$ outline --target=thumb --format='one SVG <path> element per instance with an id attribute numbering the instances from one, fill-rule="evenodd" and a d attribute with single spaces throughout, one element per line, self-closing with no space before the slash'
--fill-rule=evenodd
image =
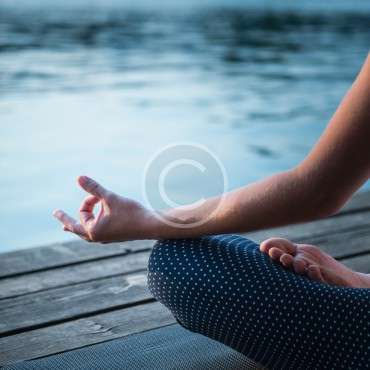
<path id="1" fill-rule="evenodd" d="M 107 190 L 102 186 L 94 180 L 86 176 L 79 176 L 77 180 L 78 180 L 79 185 L 87 192 L 95 196 L 100 199 L 106 197 L 106 195 L 110 192 Z"/>

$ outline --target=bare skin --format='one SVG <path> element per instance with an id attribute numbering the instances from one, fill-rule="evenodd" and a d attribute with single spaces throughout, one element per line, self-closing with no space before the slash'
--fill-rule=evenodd
<path id="1" fill-rule="evenodd" d="M 63 225 L 64 230 L 74 233 L 87 241 L 106 243 L 139 239 L 189 238 L 213 234 L 243 232 L 310 221 L 329 216 L 337 212 L 357 189 L 370 178 L 370 57 L 368 57 L 352 86 L 342 101 L 319 140 L 304 160 L 295 167 L 217 197 L 207 199 L 202 206 L 190 210 L 182 207 L 163 211 L 153 211 L 146 208 L 138 202 L 118 195 L 106 189 L 91 178 L 84 176 L 78 177 L 78 184 L 90 194 L 82 203 L 79 213 L 79 222 L 61 210 L 54 211 L 54 215 Z M 353 272 L 314 246 L 300 245 L 281 239 L 272 238 L 263 242 L 260 247 L 262 252 L 267 253 L 272 259 L 293 270 L 314 280 L 333 285 L 370 288 L 370 279 L 368 275 Z M 158 218 L 158 214 L 171 221 L 171 225 Z M 100 211 L 94 216 L 94 207 L 100 204 Z"/>
<path id="2" fill-rule="evenodd" d="M 331 285 L 338 286 L 365 288 L 370 287 L 370 275 L 353 271 L 342 264 L 316 246 L 307 244 L 298 244 L 283 238 L 270 238 L 260 243 L 260 250 L 270 256 L 272 260 L 282 264 L 286 268 L 292 270 L 298 274 L 305 275 L 311 279 L 317 281 Z"/>

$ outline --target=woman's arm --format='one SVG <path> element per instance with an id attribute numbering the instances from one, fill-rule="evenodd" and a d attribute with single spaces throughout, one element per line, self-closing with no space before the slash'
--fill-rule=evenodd
<path id="1" fill-rule="evenodd" d="M 355 190 L 359 188 L 370 176 L 370 56 L 368 56 L 358 76 L 338 108 L 321 137 L 309 154 L 297 167 L 289 171 L 272 176 L 268 178 L 232 192 L 224 196 L 224 204 L 214 215 L 208 223 L 198 230 L 184 230 L 181 234 L 187 236 L 199 233 L 246 232 L 251 230 L 307 221 L 331 215 L 341 208 Z M 220 200 L 216 198 L 208 201 L 206 205 L 194 214 L 178 209 L 171 210 L 165 213 L 170 219 L 174 219 L 180 223 L 199 221 L 208 215 L 208 211 L 213 209 Z M 164 226 L 162 232 L 172 235 L 171 231 Z"/>
<path id="2" fill-rule="evenodd" d="M 92 195 L 85 199 L 80 209 L 80 224 L 62 211 L 56 211 L 55 215 L 64 225 L 64 229 L 75 233 L 87 240 L 110 242 L 137 239 L 154 239 L 194 237 L 206 234 L 241 232 L 312 220 L 335 213 L 346 201 L 354 191 L 360 187 L 370 176 L 370 61 L 368 57 L 356 80 L 342 102 L 322 135 L 308 156 L 296 167 L 288 171 L 280 173 L 218 197 L 208 199 L 199 207 L 191 211 L 183 207 L 158 213 L 149 211 L 136 202 L 119 196 L 105 189 L 94 181 L 85 177 L 79 177 L 79 184 Z M 103 205 L 97 218 L 93 213 L 94 205 L 99 202 Z"/>
<path id="3" fill-rule="evenodd" d="M 325 202 L 334 205 L 337 209 L 341 207 L 351 195 L 356 190 L 370 177 L 370 53 L 352 86 L 343 99 L 324 132 L 310 153 L 298 167 L 301 176 L 305 178 L 310 187 L 324 188 L 327 198 Z"/>

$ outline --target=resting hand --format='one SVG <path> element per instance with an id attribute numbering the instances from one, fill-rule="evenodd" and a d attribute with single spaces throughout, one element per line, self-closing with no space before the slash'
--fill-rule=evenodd
<path id="1" fill-rule="evenodd" d="M 52 213 L 63 225 L 63 230 L 71 232 L 88 241 L 100 242 L 105 243 L 141 239 L 152 239 L 151 231 L 156 221 L 154 214 L 139 203 L 133 200 L 119 196 L 114 193 L 109 191 L 92 179 L 85 176 L 79 176 L 78 181 L 79 185 L 89 194 L 82 203 L 79 212 L 80 223 L 76 220 L 61 210 L 56 210 Z M 94 207 L 100 202 L 100 211 L 96 216 L 94 213 Z"/>

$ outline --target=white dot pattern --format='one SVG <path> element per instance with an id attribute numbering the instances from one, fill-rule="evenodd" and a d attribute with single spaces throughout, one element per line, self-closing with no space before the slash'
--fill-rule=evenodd
<path id="1" fill-rule="evenodd" d="M 368 369 L 370 365 L 370 289 L 348 288 L 335 287 L 313 281 L 285 269 L 260 252 L 255 242 L 236 235 L 221 235 L 194 239 L 160 240 L 154 247 L 149 260 L 148 277 L 149 288 L 156 299 L 165 305 L 183 327 L 223 343 L 270 369 Z"/>

